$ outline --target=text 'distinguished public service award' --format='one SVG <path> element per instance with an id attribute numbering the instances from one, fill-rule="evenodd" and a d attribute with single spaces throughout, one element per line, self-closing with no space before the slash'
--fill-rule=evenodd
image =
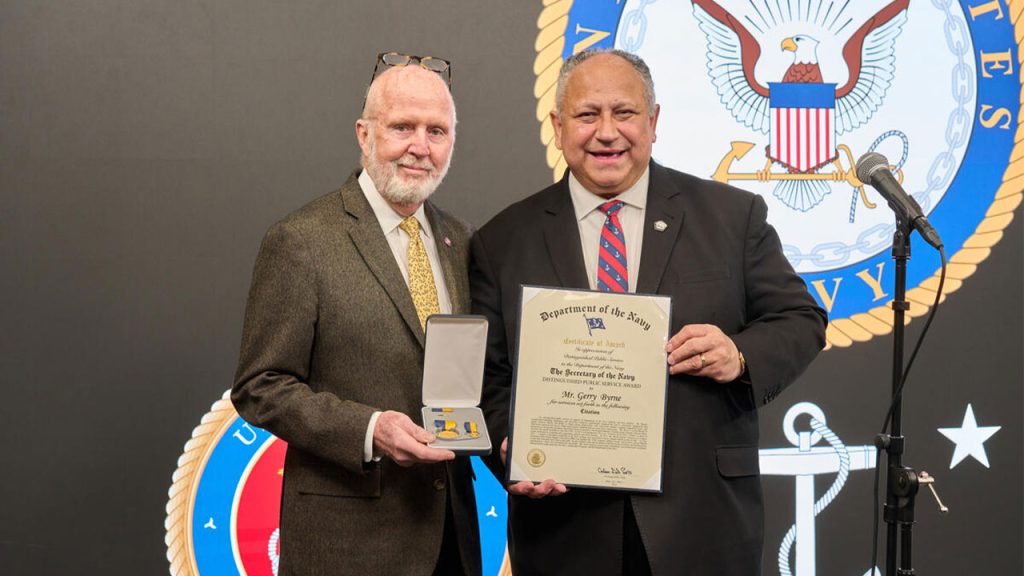
<path id="1" fill-rule="evenodd" d="M 660 492 L 667 374 L 666 348 L 672 304 L 668 297 L 522 286 L 522 293 L 508 461 L 508 481 L 541 481 L 550 478 L 569 486 Z"/>

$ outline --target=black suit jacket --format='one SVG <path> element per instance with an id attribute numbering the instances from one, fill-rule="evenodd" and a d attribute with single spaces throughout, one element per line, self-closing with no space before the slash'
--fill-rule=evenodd
<path id="1" fill-rule="evenodd" d="M 246 314 L 238 369 L 231 397 L 241 417 L 288 442 L 281 507 L 281 575 L 431 575 L 440 551 L 447 499 L 451 501 L 463 564 L 468 574 L 480 574 L 481 559 L 469 459 L 403 468 L 388 459 L 369 464 L 363 463 L 365 434 L 373 410 L 397 410 L 420 422 L 424 337 L 410 293 L 377 219 L 353 175 L 340 190 L 317 199 L 274 225 L 266 235 L 255 266 Z M 441 271 L 455 312 L 465 312 L 469 305 L 467 268 L 470 233 L 468 227 L 428 203 L 424 207 L 435 236 Z"/>
<path id="2" fill-rule="evenodd" d="M 748 362 L 748 379 L 725 384 L 686 375 L 669 379 L 667 396 L 663 493 L 658 496 L 575 489 L 563 496 L 534 500 L 512 496 L 509 502 L 509 543 L 515 576 L 538 574 L 617 574 L 621 569 L 624 500 L 633 508 L 654 575 L 759 575 L 763 534 L 763 507 L 759 476 L 757 407 L 770 401 L 803 371 L 824 345 L 825 313 L 814 301 L 782 253 L 778 236 L 766 220 L 767 207 L 759 196 L 652 164 L 636 292 L 671 296 L 673 301 L 671 328 L 673 334 L 687 324 L 715 324 L 731 337 Z M 486 315 L 490 322 L 488 357 L 483 404 L 493 439 L 507 437 L 513 359 L 515 355 L 519 285 L 524 284 L 588 288 L 578 227 L 566 179 L 504 210 L 474 236 L 470 273 L 474 312 Z M 662 232 L 655 229 L 657 220 L 668 225 Z"/>

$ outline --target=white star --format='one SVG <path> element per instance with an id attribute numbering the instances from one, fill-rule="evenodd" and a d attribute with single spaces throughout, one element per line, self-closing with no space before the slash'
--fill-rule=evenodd
<path id="1" fill-rule="evenodd" d="M 942 434 L 955 443 L 955 448 L 950 465 L 951 470 L 967 457 L 972 456 L 988 469 L 990 467 L 987 455 L 983 443 L 1000 430 L 1001 426 L 978 427 L 972 406 L 968 403 L 961 428 L 942 428 L 936 429 Z"/>

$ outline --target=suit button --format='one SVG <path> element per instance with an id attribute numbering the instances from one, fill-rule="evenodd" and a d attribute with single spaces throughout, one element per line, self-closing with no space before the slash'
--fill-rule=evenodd
<path id="1" fill-rule="evenodd" d="M 445 489 L 446 483 L 444 479 L 435 479 L 433 483 L 434 488 L 438 491 L 442 491 Z"/>

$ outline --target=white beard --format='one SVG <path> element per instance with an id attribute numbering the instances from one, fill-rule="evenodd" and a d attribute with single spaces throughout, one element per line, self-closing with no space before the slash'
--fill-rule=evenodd
<path id="1" fill-rule="evenodd" d="M 409 153 L 397 160 L 390 162 L 378 162 L 375 152 L 375 146 L 371 139 L 366 160 L 366 169 L 381 195 L 392 204 L 402 206 L 419 205 L 426 201 L 442 182 L 447 173 L 451 158 L 450 154 L 445 164 L 439 171 L 428 158 L 418 159 Z M 398 175 L 398 165 L 409 166 L 429 170 L 425 178 L 419 179 L 404 179 Z"/>

